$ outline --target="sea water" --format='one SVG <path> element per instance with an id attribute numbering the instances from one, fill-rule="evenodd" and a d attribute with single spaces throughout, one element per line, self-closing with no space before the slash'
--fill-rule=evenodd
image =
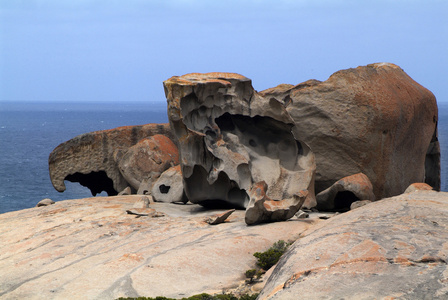
<path id="1" fill-rule="evenodd" d="M 140 125 L 150 123 L 168 123 L 165 101 L 150 103 L 64 103 L 54 102 L 50 103 L 0 102 L 0 213 L 33 207 L 42 199 L 49 198 L 55 201 L 91 197 L 90 190 L 77 183 L 65 182 L 67 189 L 62 193 L 57 192 L 53 187 L 49 178 L 48 159 L 50 152 L 61 143 L 83 133 L 114 128 L 129 125 Z M 448 149 L 448 103 L 439 103 L 439 140 L 441 145 L 442 159 L 442 190 L 446 191 L 448 187 L 446 172 Z"/>

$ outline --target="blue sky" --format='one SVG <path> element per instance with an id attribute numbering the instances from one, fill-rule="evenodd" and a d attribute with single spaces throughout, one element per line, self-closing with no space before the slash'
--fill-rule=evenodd
<path id="1" fill-rule="evenodd" d="M 259 91 L 283 83 L 296 84 L 309 79 L 325 80 L 335 71 L 376 62 L 391 62 L 400 66 L 415 80 L 432 91 L 440 102 L 448 101 L 448 1 L 444 0 L 333 0 L 258 0 L 247 1 L 241 0 L 211 1 L 199 0 L 167 0 L 159 1 L 137 0 L 0 0 L 0 101 L 165 101 L 162 82 L 172 76 L 195 72 L 236 72 L 251 78 L 255 89 Z"/>

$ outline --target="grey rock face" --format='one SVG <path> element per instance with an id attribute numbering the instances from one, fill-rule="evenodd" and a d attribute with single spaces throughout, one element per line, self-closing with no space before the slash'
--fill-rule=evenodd
<path id="1" fill-rule="evenodd" d="M 231 73 L 210 73 L 206 74 L 189 74 L 179 77 L 175 76 L 164 82 L 165 91 L 168 103 L 168 115 L 173 132 L 176 136 L 179 147 L 185 194 L 191 202 L 206 205 L 224 202 L 236 207 L 247 207 L 249 200 L 247 192 L 255 182 L 264 181 L 269 185 L 268 196 L 272 199 L 284 199 L 289 198 L 303 190 L 309 190 L 309 203 L 315 203 L 313 180 L 315 167 L 314 156 L 307 145 L 301 142 L 294 134 L 294 123 L 282 103 L 272 98 L 259 96 L 253 89 L 250 80 L 243 76 Z"/>

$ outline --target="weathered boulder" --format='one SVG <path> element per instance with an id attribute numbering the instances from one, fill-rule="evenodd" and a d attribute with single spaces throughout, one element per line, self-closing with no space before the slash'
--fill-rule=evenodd
<path id="1" fill-rule="evenodd" d="M 317 209 L 322 210 L 349 210 L 353 202 L 361 200 L 366 200 L 375 201 L 375 197 L 372 185 L 368 177 L 363 172 L 345 177 L 339 180 L 330 187 L 316 195 L 317 205 Z"/>
<path id="2" fill-rule="evenodd" d="M 429 191 L 420 191 L 381 200 L 357 209 L 334 217 L 310 229 L 288 249 L 277 265 L 257 299 L 341 299 L 448 299 L 448 193 Z"/>
<path id="3" fill-rule="evenodd" d="M 154 201 L 159 202 L 165 202 L 170 203 L 181 202 L 185 203 L 189 201 L 188 200 L 185 195 L 183 187 L 182 175 L 180 165 L 177 165 L 167 170 L 163 173 L 161 175 L 153 185 L 151 192 Z"/>
<path id="4" fill-rule="evenodd" d="M 151 191 L 152 186 L 164 171 L 174 166 L 179 164 L 179 158 L 178 149 L 171 139 L 164 135 L 157 134 L 155 135 L 141 140 L 136 144 L 132 146 L 125 152 L 121 150 L 117 152 L 115 156 L 120 172 L 128 183 L 140 194 L 145 194 L 145 191 Z"/>
<path id="5" fill-rule="evenodd" d="M 55 203 L 54 201 L 48 198 L 44 198 L 46 199 L 43 199 L 37 203 L 36 207 L 46 206 L 51 205 Z"/>
<path id="6" fill-rule="evenodd" d="M 425 182 L 440 190 L 440 148 L 437 139 L 437 129 L 438 113 L 436 100 L 433 94 L 416 82 L 397 66 L 389 63 L 377 63 L 352 69 L 342 70 L 335 73 L 323 83 L 313 79 L 295 86 L 285 84 L 260 92 L 261 96 L 283 104 L 295 122 L 294 130 L 304 142 L 308 144 L 316 156 L 316 193 L 323 191 L 341 178 L 358 173 L 364 173 L 371 181 L 377 199 L 388 197 L 400 194 L 413 182 Z"/>
<path id="7" fill-rule="evenodd" d="M 143 139 L 159 134 L 173 138 L 170 128 L 168 124 L 148 124 L 146 125 L 121 127 L 109 130 L 99 131 L 83 134 L 61 144 L 53 150 L 49 157 L 49 166 L 50 176 L 53 186 L 57 191 L 63 192 L 66 188 L 63 180 L 78 182 L 82 185 L 88 187 L 93 196 L 104 191 L 110 195 L 114 195 L 123 190 L 129 185 L 126 180 L 122 175 L 115 160 L 114 155 L 120 151 L 125 151 Z"/>
<path id="8" fill-rule="evenodd" d="M 191 202 L 203 205 L 214 205 L 223 202 L 235 207 L 246 207 L 249 202 L 248 191 L 253 183 L 264 181 L 270 186 L 266 195 L 272 199 L 287 199 L 303 190 L 309 190 L 308 206 L 315 206 L 313 179 L 315 168 L 314 156 L 307 145 L 301 141 L 297 130 L 293 130 L 295 125 L 282 103 L 270 97 L 262 97 L 253 89 L 250 79 L 234 73 L 215 73 L 199 74 L 195 73 L 170 78 L 164 82 L 165 92 L 168 103 L 168 115 L 171 126 L 178 142 L 185 194 Z"/>
<path id="9" fill-rule="evenodd" d="M 403 192 L 405 193 L 409 193 L 422 190 L 433 190 L 433 188 L 429 185 L 425 183 L 413 183 Z"/>
<path id="10" fill-rule="evenodd" d="M 248 193 L 250 200 L 246 210 L 245 221 L 247 225 L 252 225 L 264 222 L 281 221 L 285 221 L 291 218 L 299 211 L 308 195 L 308 190 L 299 191 L 297 194 L 295 194 L 290 198 L 278 200 L 278 199 L 273 200 L 267 196 L 268 188 L 267 184 L 263 181 L 254 184 L 249 190 Z"/>

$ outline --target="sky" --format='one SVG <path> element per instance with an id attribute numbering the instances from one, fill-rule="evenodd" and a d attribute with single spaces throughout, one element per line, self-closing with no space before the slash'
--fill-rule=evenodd
<path id="1" fill-rule="evenodd" d="M 250 78 L 255 89 L 259 91 L 284 83 L 296 84 L 311 79 L 325 80 L 336 71 L 377 62 L 390 62 L 398 65 L 415 80 L 433 92 L 439 102 L 448 102 L 448 0 L 438 0 L 242 0 L 75 0 L 0 0 L 0 101 L 123 102 L 166 102 L 162 82 L 172 76 L 195 72 L 235 72 Z"/>

